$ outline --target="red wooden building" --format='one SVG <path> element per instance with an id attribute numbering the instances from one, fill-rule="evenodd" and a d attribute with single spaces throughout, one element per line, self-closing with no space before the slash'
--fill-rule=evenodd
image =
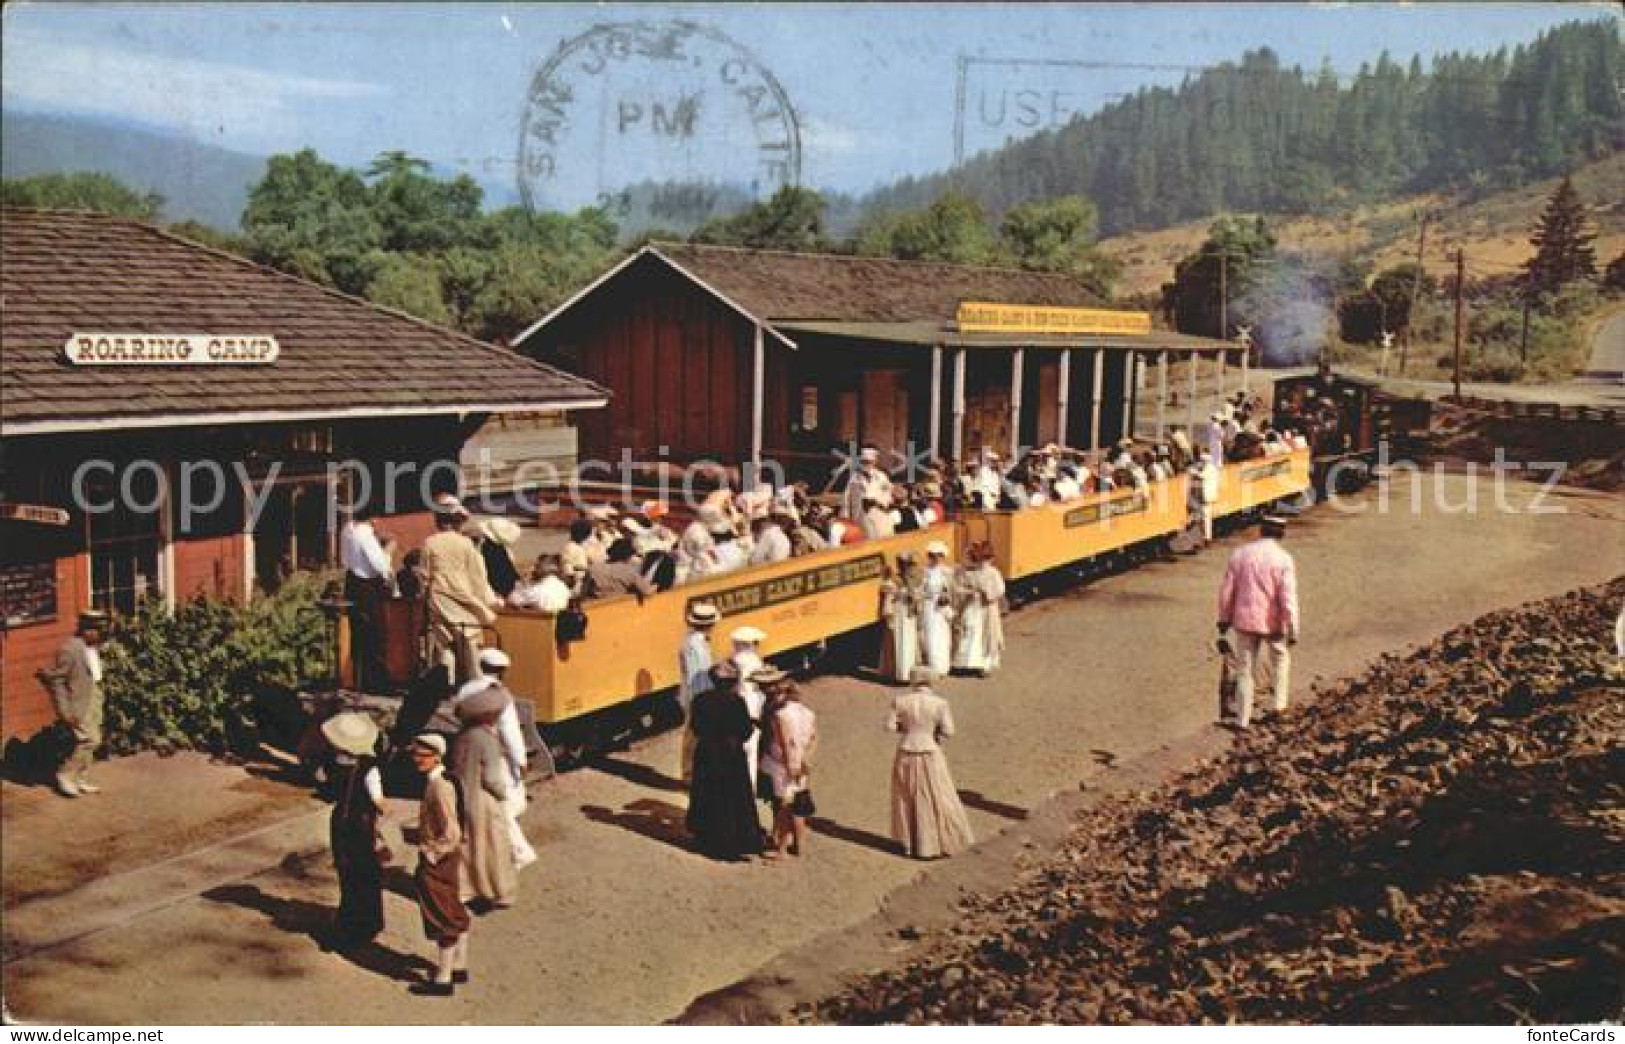
<path id="1" fill-rule="evenodd" d="M 3 676 L 0 735 L 27 735 L 50 720 L 52 708 L 35 674 L 72 630 L 79 610 L 93 605 L 127 612 L 143 597 L 175 602 L 199 594 L 245 600 L 291 571 L 333 561 L 335 487 L 382 512 L 380 526 L 407 549 L 431 531 L 427 497 L 462 486 L 458 455 L 471 435 L 495 415 L 552 418 L 605 404 L 604 389 L 516 354 L 182 239 L 141 223 L 104 216 L 18 210 L 4 213 L 0 283 L 5 315 L 0 338 L 0 666 Z"/>
<path id="2" fill-rule="evenodd" d="M 1160 376 L 1165 384 L 1170 356 L 1234 357 L 1245 366 L 1245 353 L 1236 345 L 1152 329 L 1149 315 L 1107 310 L 1085 285 L 1065 275 L 1000 268 L 654 242 L 636 253 L 514 339 L 519 350 L 610 388 L 611 406 L 581 421 L 581 457 L 614 462 L 628 449 L 636 461 L 776 461 L 811 475 L 831 465 L 830 450 L 857 442 L 960 458 L 984 445 L 1003 451 L 1052 441 L 1086 447 L 1115 440 L 1134 426 L 1131 389 Z"/>

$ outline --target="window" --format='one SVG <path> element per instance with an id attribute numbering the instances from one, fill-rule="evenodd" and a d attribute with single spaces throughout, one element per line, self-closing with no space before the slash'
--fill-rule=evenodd
<path id="1" fill-rule="evenodd" d="M 126 473 L 128 499 L 113 485 L 91 489 L 91 504 L 112 504 L 111 510 L 87 514 L 93 604 L 98 608 L 132 614 L 143 600 L 162 596 L 160 576 L 163 535 L 158 476 L 150 469 L 136 468 Z"/>

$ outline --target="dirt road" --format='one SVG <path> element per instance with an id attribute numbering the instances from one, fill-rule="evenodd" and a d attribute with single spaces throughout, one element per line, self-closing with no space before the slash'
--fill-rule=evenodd
<path id="1" fill-rule="evenodd" d="M 303 859 L 4 967 L 5 996 L 13 1016 L 76 1022 L 315 1022 L 644 1023 L 673 1017 L 696 995 L 732 982 L 779 954 L 868 915 L 889 895 L 932 870 L 893 855 L 885 840 L 890 741 L 881 729 L 887 689 L 851 678 L 829 676 L 807 686 L 823 735 L 815 790 L 822 815 L 808 855 L 793 866 L 720 866 L 686 852 L 681 841 L 682 792 L 673 781 L 677 738 L 662 736 L 540 789 L 527 823 L 542 860 L 525 874 L 518 908 L 480 919 L 473 940 L 474 983 L 451 1000 L 421 999 L 406 993 L 426 948 L 405 891 L 386 897 L 389 928 L 375 949 L 349 958 L 321 952 L 312 939 L 336 893 L 325 858 Z M 949 759 L 981 835 L 1003 831 L 1048 796 L 1207 727 L 1212 711 L 1212 601 L 1225 556 L 1223 546 L 1197 558 L 1149 566 L 1022 609 L 1008 621 L 1007 669 L 991 681 L 951 680 L 945 686 L 961 727 Z M 1297 693 L 1306 698 L 1314 678 L 1342 676 L 1383 651 L 1421 642 L 1481 613 L 1625 573 L 1625 502 L 1571 491 L 1547 500 L 1563 514 L 1500 513 L 1486 492 L 1475 515 L 1452 509 L 1467 502 L 1466 477 L 1422 481 L 1416 510 L 1396 497 L 1383 515 L 1370 495 L 1361 514 L 1320 509 L 1293 528 L 1288 541 L 1299 562 L 1306 623 L 1295 672 Z M 1518 485 L 1509 500 L 1522 505 L 1532 489 Z"/>

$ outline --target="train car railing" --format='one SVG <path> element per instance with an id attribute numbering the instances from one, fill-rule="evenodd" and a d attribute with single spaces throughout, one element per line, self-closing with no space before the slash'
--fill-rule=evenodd
<path id="1" fill-rule="evenodd" d="M 767 634 L 762 651 L 771 655 L 815 644 L 827 638 L 871 626 L 879 622 L 880 586 L 899 554 L 910 551 L 923 558 L 924 547 L 933 540 L 943 540 L 957 560 L 960 545 L 957 526 L 945 523 L 928 529 L 856 544 L 700 580 L 639 600 L 629 596 L 584 603 L 588 624 L 585 639 L 562 643 L 555 639 L 556 614 L 531 610 L 502 610 L 494 626 L 502 646 L 513 660 L 506 679 L 515 694 L 534 701 L 538 723 L 556 724 L 675 687 L 678 683 L 677 655 L 687 630 L 684 618 L 689 604 L 707 601 L 720 609 L 723 621 L 712 632 L 713 653 L 719 663 L 730 653 L 729 634 L 738 626 L 756 626 Z"/>

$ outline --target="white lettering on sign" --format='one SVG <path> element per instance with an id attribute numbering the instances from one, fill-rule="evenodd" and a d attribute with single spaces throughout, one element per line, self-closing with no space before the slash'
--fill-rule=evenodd
<path id="1" fill-rule="evenodd" d="M 281 349 L 274 336 L 264 335 L 172 334 L 78 332 L 71 335 L 64 346 L 64 353 L 70 363 L 81 366 L 150 365 L 261 365 L 276 362 Z"/>

